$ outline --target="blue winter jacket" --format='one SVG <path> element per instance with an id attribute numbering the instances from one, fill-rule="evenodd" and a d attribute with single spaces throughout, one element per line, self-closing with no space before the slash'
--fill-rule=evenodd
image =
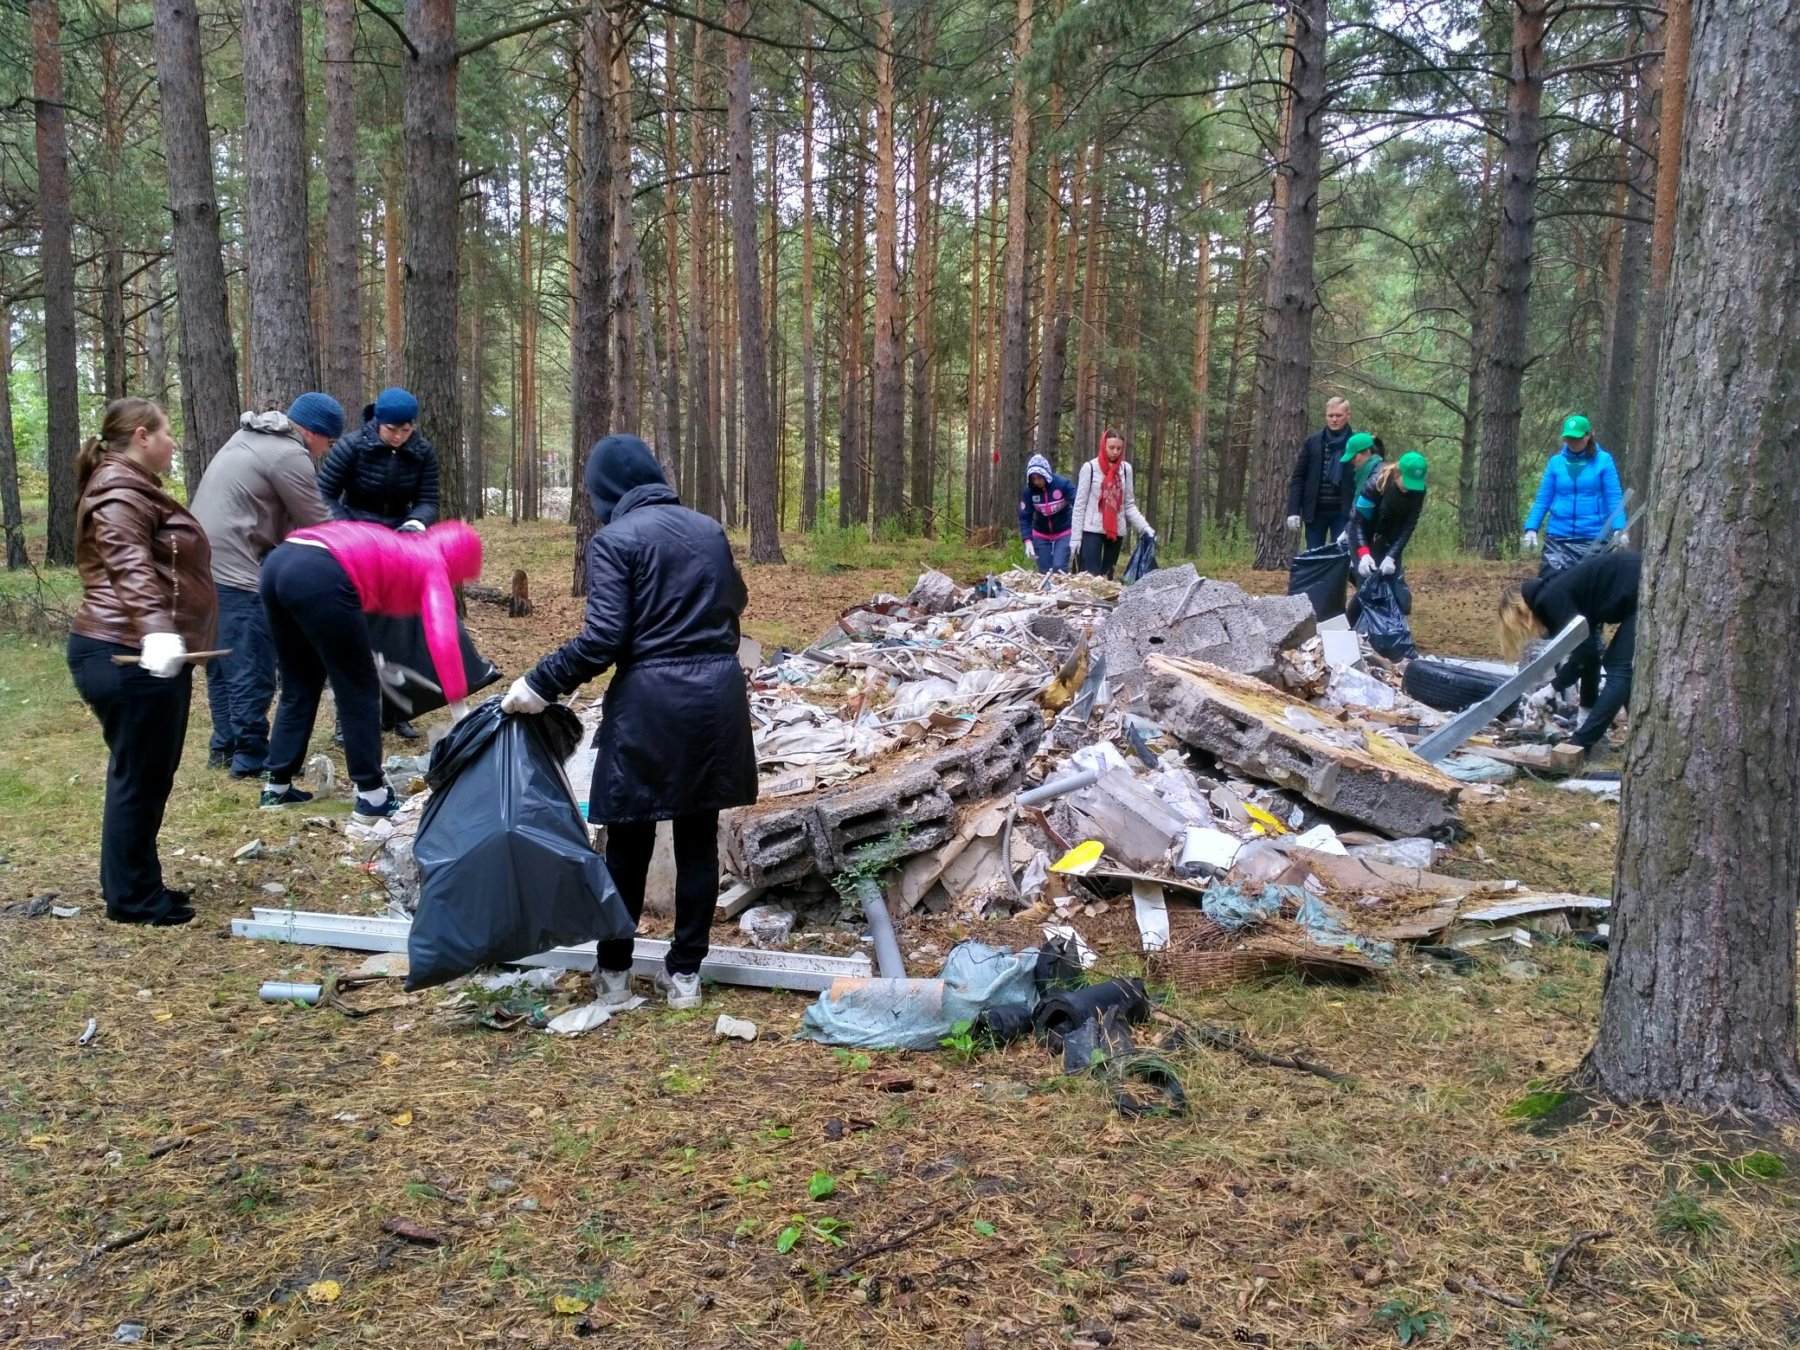
<path id="1" fill-rule="evenodd" d="M 1071 533 L 1073 509 L 1077 492 L 1074 484 L 1068 479 L 1052 472 L 1048 460 L 1041 456 L 1033 456 L 1028 466 L 1027 480 L 1021 493 L 1019 508 L 1019 527 L 1021 539 L 1028 544 L 1033 540 L 1056 540 L 1067 536 Z M 1030 482 L 1031 474 L 1038 474 L 1046 480 L 1046 489 L 1040 493 Z"/>
<path id="2" fill-rule="evenodd" d="M 1585 454 L 1573 455 L 1565 448 L 1552 456 L 1547 465 L 1536 498 L 1523 528 L 1530 532 L 1542 528 L 1549 537 L 1585 541 L 1597 540 L 1607 531 L 1625 528 L 1621 485 L 1615 462 L 1609 453 L 1596 444 Z"/>

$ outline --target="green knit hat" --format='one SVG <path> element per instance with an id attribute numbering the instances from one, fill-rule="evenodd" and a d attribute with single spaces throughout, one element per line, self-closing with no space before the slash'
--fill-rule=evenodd
<path id="1" fill-rule="evenodd" d="M 1348 438 L 1345 448 L 1341 456 L 1340 463 L 1348 463 L 1357 455 L 1373 450 L 1376 438 L 1370 433 L 1357 433 Z"/>
<path id="2" fill-rule="evenodd" d="M 1410 491 L 1423 491 L 1426 485 L 1427 467 L 1426 457 L 1416 449 L 1402 456 L 1397 463 L 1403 487 Z"/>

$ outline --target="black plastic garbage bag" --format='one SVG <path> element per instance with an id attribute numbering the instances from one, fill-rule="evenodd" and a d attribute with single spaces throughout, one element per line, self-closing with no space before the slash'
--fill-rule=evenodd
<path id="1" fill-rule="evenodd" d="M 1306 594 L 1311 601 L 1317 618 L 1323 621 L 1345 613 L 1351 561 L 1347 550 L 1335 543 L 1329 543 L 1297 555 L 1291 562 L 1288 595 Z"/>
<path id="2" fill-rule="evenodd" d="M 1151 537 L 1140 533 L 1123 575 L 1124 584 L 1132 584 L 1157 568 L 1156 553 L 1156 541 Z"/>
<path id="3" fill-rule="evenodd" d="M 400 717 L 410 719 L 448 706 L 427 646 L 422 618 L 371 614 L 366 617 L 371 643 L 381 677 L 383 699 Z M 460 621 L 457 633 L 470 695 L 500 680 L 500 671 L 477 651 Z"/>
<path id="4" fill-rule="evenodd" d="M 1417 654 L 1407 615 L 1410 604 L 1410 593 L 1398 579 L 1373 572 L 1359 583 L 1356 596 L 1357 612 L 1354 622 L 1356 631 L 1367 637 L 1377 653 L 1390 659 L 1409 659 Z"/>
<path id="5" fill-rule="evenodd" d="M 581 723 L 569 709 L 554 705 L 540 715 L 503 716 L 496 697 L 481 704 L 434 748 L 427 780 L 432 792 L 417 830 L 414 852 L 420 875 L 420 902 L 408 937 L 408 991 L 440 984 L 479 968 L 535 955 L 560 945 L 629 937 L 635 929 L 601 857 L 593 848 L 561 765 L 581 739 Z"/>

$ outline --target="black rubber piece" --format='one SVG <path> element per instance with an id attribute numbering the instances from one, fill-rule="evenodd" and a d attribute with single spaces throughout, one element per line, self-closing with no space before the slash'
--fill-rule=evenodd
<path id="1" fill-rule="evenodd" d="M 1150 1009 L 1149 1000 L 1142 980 L 1119 978 L 1044 998 L 1035 1009 L 1035 1024 L 1038 1032 L 1046 1038 L 1053 1052 L 1061 1049 L 1063 1038 L 1103 1011 L 1114 1010 L 1130 1024 L 1148 1020 Z"/>
<path id="2" fill-rule="evenodd" d="M 1034 1022 L 1034 1011 L 1033 1007 L 1017 1004 L 1008 1004 L 987 1009 L 977 1018 L 974 1030 L 978 1036 L 984 1036 L 995 1045 L 1002 1045 L 1022 1038 L 1032 1033 Z"/>
<path id="3" fill-rule="evenodd" d="M 1186 1115 L 1187 1100 L 1184 1088 L 1172 1067 L 1158 1056 L 1145 1054 L 1118 1061 L 1113 1067 L 1121 1084 L 1115 1095 L 1115 1109 L 1126 1118 Z M 1133 1084 L 1141 1084 L 1156 1095 L 1141 1096 L 1133 1090 Z"/>
<path id="4" fill-rule="evenodd" d="M 1418 954 L 1447 963 L 1459 975 L 1468 973 L 1474 969 L 1476 964 L 1475 959 L 1468 953 L 1457 948 L 1433 945 L 1417 945 L 1414 949 Z"/>
<path id="5" fill-rule="evenodd" d="M 1428 657 L 1422 657 L 1410 661 L 1403 676 L 1402 685 L 1404 692 L 1419 702 L 1442 711 L 1459 712 L 1475 704 L 1505 683 L 1507 677 L 1481 669 L 1453 664 Z M 1510 716 L 1517 708 L 1516 702 L 1499 716 Z"/>

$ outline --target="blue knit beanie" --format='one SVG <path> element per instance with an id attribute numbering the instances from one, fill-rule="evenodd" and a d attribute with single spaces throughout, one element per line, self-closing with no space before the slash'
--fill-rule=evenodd
<path id="1" fill-rule="evenodd" d="M 399 387 L 390 387 L 379 394 L 374 404 L 374 420 L 381 425 L 396 425 L 416 422 L 419 414 L 418 400 L 409 392 Z"/>
<path id="2" fill-rule="evenodd" d="M 334 440 L 343 434 L 346 415 L 337 400 L 322 392 L 306 392 L 294 400 L 286 414 L 291 423 Z"/>

